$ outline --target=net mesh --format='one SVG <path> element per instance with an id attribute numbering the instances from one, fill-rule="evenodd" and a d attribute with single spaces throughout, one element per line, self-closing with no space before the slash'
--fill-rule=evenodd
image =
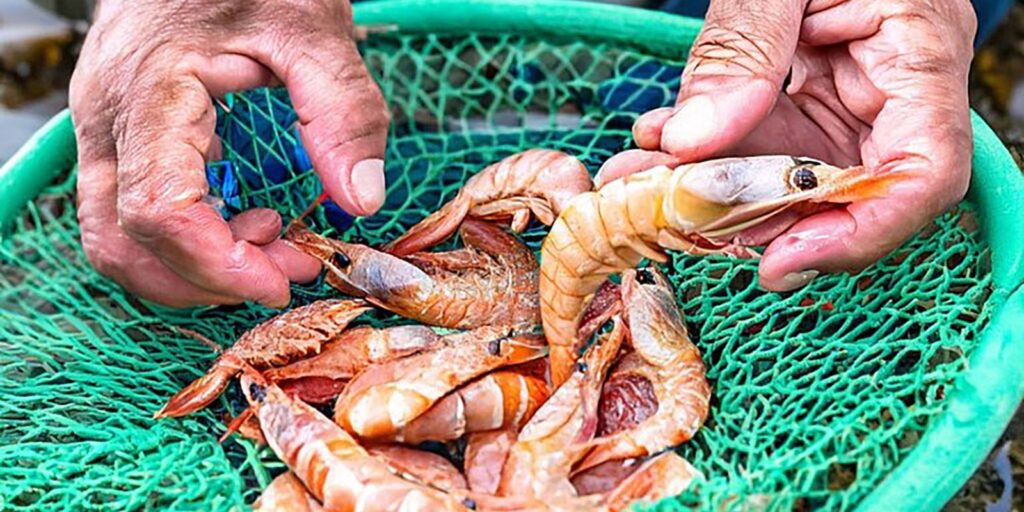
<path id="1" fill-rule="evenodd" d="M 990 283 L 987 248 L 975 231 L 970 207 L 961 205 L 879 264 L 857 276 L 825 276 L 793 294 L 765 293 L 756 285 L 756 262 L 673 255 L 669 271 L 696 342 L 703 351 L 714 391 L 710 421 L 681 451 L 706 477 L 682 496 L 661 502 L 657 508 L 847 508 L 862 499 L 896 466 L 943 407 L 945 392 L 964 367 L 980 330 L 988 323 Z M 152 421 L 151 416 L 173 392 L 206 370 L 216 354 L 175 328 L 193 329 L 224 345 L 275 312 L 255 305 L 174 310 L 139 302 L 91 269 L 79 246 L 71 173 L 36 198 L 0 249 L 0 510 L 128 509 L 227 510 L 244 508 L 282 467 L 271 453 L 243 440 L 216 441 L 224 430 L 223 415 L 240 411 L 239 394 L 233 389 L 207 410 L 182 420 Z M 594 171 L 607 157 L 630 146 L 630 125 L 640 112 L 672 103 L 682 65 L 598 42 L 572 43 L 513 36 L 445 36 L 393 34 L 373 37 L 361 50 L 394 111 L 387 156 L 389 192 L 381 214 L 355 220 L 349 228 L 326 208 L 317 209 L 311 221 L 318 230 L 343 237 L 359 236 L 373 243 L 389 240 L 449 199 L 467 177 L 487 164 L 528 147 L 549 147 L 578 156 Z M 229 97 L 220 108 L 217 125 L 227 161 L 212 190 L 224 198 L 227 211 L 270 205 L 288 217 L 298 213 L 321 191 L 294 131 L 295 116 L 283 90 L 259 90 Z M 323 284 L 292 287 L 295 305 L 332 294 Z M 537 249 L 544 230 L 533 227 L 524 238 Z M 395 320 L 377 313 L 368 320 L 377 325 Z"/>

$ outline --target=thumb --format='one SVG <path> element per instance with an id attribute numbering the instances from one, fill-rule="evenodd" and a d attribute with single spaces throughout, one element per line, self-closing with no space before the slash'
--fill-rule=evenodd
<path id="1" fill-rule="evenodd" d="M 378 87 L 369 74 L 345 25 L 332 18 L 332 23 L 313 29 L 296 24 L 291 26 L 278 26 L 276 30 L 287 34 L 277 38 L 261 37 L 254 41 L 261 55 L 257 57 L 283 81 L 288 90 L 297 114 L 300 135 L 326 192 L 343 209 L 354 215 L 370 215 L 383 205 L 385 189 L 384 156 L 389 118 L 388 110 Z"/>
<path id="2" fill-rule="evenodd" d="M 791 65 L 792 58 L 797 46 L 806 0 L 712 0 L 703 29 L 692 47 L 688 63 L 682 77 L 675 112 L 669 117 L 656 111 L 639 118 L 633 132 L 645 133 L 648 138 L 660 132 L 660 149 L 688 161 L 705 159 L 727 150 L 751 132 L 773 109 Z"/>

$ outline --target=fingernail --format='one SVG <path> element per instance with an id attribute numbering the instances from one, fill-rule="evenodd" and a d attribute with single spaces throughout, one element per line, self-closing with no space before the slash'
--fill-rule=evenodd
<path id="1" fill-rule="evenodd" d="M 705 95 L 698 95 L 689 98 L 682 103 L 663 128 L 661 141 L 662 149 L 674 154 L 692 151 L 710 142 L 715 132 L 714 116 L 715 106 L 711 98 Z"/>
<path id="2" fill-rule="evenodd" d="M 362 214 L 367 215 L 374 213 L 381 207 L 384 201 L 385 189 L 384 163 L 383 159 L 367 159 L 359 162 L 353 167 L 351 175 L 351 183 L 354 189 L 357 206 L 362 210 Z"/>
<path id="3" fill-rule="evenodd" d="M 781 281 L 782 286 L 780 287 L 779 291 L 791 291 L 803 287 L 809 283 L 821 273 L 815 270 L 809 270 L 807 271 L 790 273 L 785 275 Z"/>

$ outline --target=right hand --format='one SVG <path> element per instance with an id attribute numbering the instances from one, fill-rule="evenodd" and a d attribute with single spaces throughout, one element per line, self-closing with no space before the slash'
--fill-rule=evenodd
<path id="1" fill-rule="evenodd" d="M 272 209 L 253 209 L 225 222 L 214 208 L 201 201 L 208 191 L 204 162 L 218 158 L 220 143 L 214 133 L 215 113 L 210 96 L 283 82 L 297 111 L 301 137 L 329 197 L 355 216 L 373 214 L 384 201 L 383 157 L 389 116 L 384 100 L 361 60 L 354 42 L 351 8 L 346 0 L 306 0 L 281 3 L 273 0 L 150 0 L 128 3 L 117 0 L 101 0 L 72 80 L 69 99 L 78 143 L 78 214 L 85 254 L 98 270 L 139 296 L 166 305 L 232 304 L 252 300 L 271 307 L 284 307 L 290 300 L 289 281 L 310 281 L 319 273 L 319 263 L 280 241 L 281 219 Z"/>

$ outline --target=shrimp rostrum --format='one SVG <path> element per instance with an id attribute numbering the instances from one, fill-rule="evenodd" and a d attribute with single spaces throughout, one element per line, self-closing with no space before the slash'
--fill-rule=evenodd
<path id="1" fill-rule="evenodd" d="M 662 263 L 667 262 L 666 249 L 695 254 L 721 253 L 741 256 L 754 254 L 746 246 L 764 243 L 745 235 L 773 219 L 794 223 L 801 217 L 780 214 L 787 211 L 808 211 L 820 205 L 847 203 L 880 195 L 897 175 L 875 175 L 861 167 L 837 168 L 812 159 L 779 155 L 721 159 L 672 167 L 663 165 L 607 183 L 599 191 L 580 194 L 565 208 L 553 225 L 542 246 L 540 286 L 542 323 L 551 349 L 551 379 L 556 386 L 570 376 L 577 353 L 577 328 L 586 303 L 608 276 L 636 266 L 645 258 Z"/>

